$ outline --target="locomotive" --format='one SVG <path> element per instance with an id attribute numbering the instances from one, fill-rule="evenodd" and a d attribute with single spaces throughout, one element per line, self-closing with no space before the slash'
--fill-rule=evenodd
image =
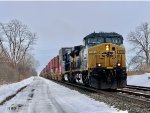
<path id="1" fill-rule="evenodd" d="M 123 38 L 120 34 L 113 32 L 108 33 L 104 32 L 96 33 L 95 32 L 90 34 L 83 38 L 83 45 L 80 45 L 72 47 L 65 47 L 60 49 L 59 51 L 59 55 L 53 58 L 48 64 L 42 71 L 40 75 L 46 78 L 47 78 L 60 81 L 67 81 L 73 83 L 77 83 L 92 87 L 99 89 L 115 89 L 125 87 L 127 83 L 126 62 L 125 52 L 125 48 L 123 45 Z"/>

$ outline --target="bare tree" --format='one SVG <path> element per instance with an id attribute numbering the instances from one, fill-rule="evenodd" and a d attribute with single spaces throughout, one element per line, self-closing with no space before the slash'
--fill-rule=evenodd
<path id="1" fill-rule="evenodd" d="M 140 26 L 135 29 L 135 31 L 130 32 L 128 36 L 128 41 L 131 42 L 131 43 L 133 47 L 133 49 L 136 53 L 136 54 L 131 60 L 130 64 L 134 64 L 136 69 L 138 69 L 142 67 L 142 68 L 145 67 L 149 67 L 150 65 L 150 56 L 149 58 L 150 54 L 150 31 L 149 24 L 147 23 L 142 23 Z"/>
<path id="2" fill-rule="evenodd" d="M 8 23 L 4 24 L 5 23 L 0 23 L 0 46 L 2 51 L 8 58 L 14 67 L 18 66 L 16 65 L 18 64 L 23 60 L 27 53 L 30 48 L 31 50 L 31 48 L 34 43 L 36 39 L 36 34 L 29 31 L 27 26 L 22 24 L 20 21 L 16 20 L 13 20 Z"/>
<path id="3" fill-rule="evenodd" d="M 26 25 L 22 24 L 23 23 L 17 20 L 13 20 L 8 23 L 0 23 L 0 71 L 1 69 L 0 73 L 3 73 L 2 69 L 3 70 L 9 70 L 8 73 L 3 74 L 1 74 L 5 76 L 3 77 L 7 82 L 9 79 L 10 77 L 13 81 L 17 79 L 19 81 L 24 78 L 26 78 L 30 76 L 32 76 L 32 74 L 30 70 L 32 70 L 32 72 L 36 73 L 35 65 L 31 65 L 31 63 L 34 64 L 33 61 L 34 61 L 34 57 L 32 57 L 32 61 L 29 57 L 30 56 L 32 56 L 30 52 L 30 51 L 36 40 L 36 34 L 31 32 L 30 31 Z M 13 73 L 13 77 L 12 75 Z"/>
<path id="4" fill-rule="evenodd" d="M 28 54 L 27 54 L 25 58 L 24 57 L 24 61 L 23 59 L 22 61 L 19 65 L 19 69 L 18 67 L 19 71 L 21 71 L 27 75 L 25 76 L 32 76 L 30 75 L 35 76 L 36 68 L 38 65 L 38 61 L 35 60 L 33 56 L 34 55 Z"/>

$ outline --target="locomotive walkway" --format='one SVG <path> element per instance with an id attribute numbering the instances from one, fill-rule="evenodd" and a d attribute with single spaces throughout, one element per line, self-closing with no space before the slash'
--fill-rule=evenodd
<path id="1" fill-rule="evenodd" d="M 127 113 L 127 111 L 120 111 L 115 108 L 111 107 L 106 104 L 105 103 L 96 101 L 90 98 L 85 95 L 81 94 L 78 92 L 65 87 L 48 80 L 41 78 L 37 78 L 32 82 L 27 86 L 27 87 L 22 90 L 14 97 L 10 100 L 6 102 L 2 105 L 0 107 L 0 113 Z"/>

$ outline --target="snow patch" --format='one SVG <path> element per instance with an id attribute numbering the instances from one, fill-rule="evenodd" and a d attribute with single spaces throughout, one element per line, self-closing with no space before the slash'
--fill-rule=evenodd
<path id="1" fill-rule="evenodd" d="M 0 88 L 0 102 L 1 102 L 7 97 L 15 93 L 16 93 L 16 91 L 25 86 L 29 84 L 33 81 L 34 77 L 30 77 L 30 78 L 24 80 L 20 82 L 9 84 L 5 85 L 1 85 Z"/>
<path id="2" fill-rule="evenodd" d="M 150 73 L 144 73 L 146 74 L 137 75 L 127 76 L 127 84 L 130 85 L 143 86 L 150 87 Z"/>

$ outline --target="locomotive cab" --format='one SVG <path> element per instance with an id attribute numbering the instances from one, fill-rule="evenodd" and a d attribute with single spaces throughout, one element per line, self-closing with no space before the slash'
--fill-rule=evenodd
<path id="1" fill-rule="evenodd" d="M 99 44 L 106 43 L 112 43 L 118 45 L 123 45 L 123 37 L 120 35 L 116 33 L 93 33 L 91 34 L 87 35 L 89 36 L 84 37 L 83 42 L 85 47 L 89 48 L 93 46 L 95 46 Z"/>

